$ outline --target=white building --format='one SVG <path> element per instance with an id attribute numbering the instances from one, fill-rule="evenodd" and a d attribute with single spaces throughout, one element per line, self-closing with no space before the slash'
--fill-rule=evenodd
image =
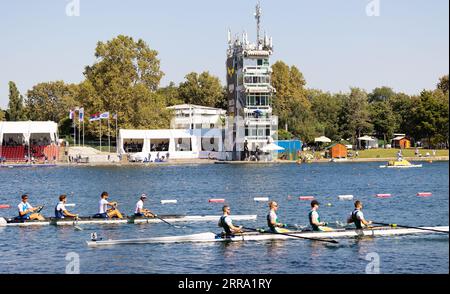
<path id="1" fill-rule="evenodd" d="M 208 129 L 223 128 L 226 114 L 226 111 L 222 109 L 203 106 L 188 104 L 181 105 L 177 105 L 167 108 L 174 111 L 175 115 L 171 122 L 171 129 Z"/>
<path id="2" fill-rule="evenodd" d="M 219 129 L 194 129 L 146 130 L 131 130 L 121 129 L 119 132 L 119 154 L 140 154 L 141 157 L 154 161 L 159 155 L 159 159 L 163 157 L 171 159 L 220 159 L 224 156 L 222 151 L 223 149 L 223 130 Z"/>

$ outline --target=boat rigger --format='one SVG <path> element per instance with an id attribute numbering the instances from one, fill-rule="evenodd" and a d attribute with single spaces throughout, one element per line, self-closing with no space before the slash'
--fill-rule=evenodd
<path id="1" fill-rule="evenodd" d="M 94 225 L 123 224 L 144 224 L 159 223 L 163 222 L 163 219 L 169 222 L 218 222 L 221 216 L 213 215 L 194 216 L 176 215 L 158 215 L 158 217 L 150 218 L 141 218 L 129 217 L 122 219 L 101 219 L 89 217 L 83 217 L 77 220 L 73 219 L 61 219 L 51 218 L 43 221 L 33 220 L 21 220 L 0 218 L 0 227 L 17 227 L 40 226 L 47 226 L 51 225 L 60 226 Z M 234 220 L 245 221 L 250 220 L 248 221 L 257 220 L 257 215 L 236 215 L 232 217 Z"/>
<path id="2" fill-rule="evenodd" d="M 111 240 L 95 240 L 87 241 L 88 247 L 95 247 L 121 245 L 146 244 L 183 243 L 198 243 L 227 242 L 250 241 L 279 240 L 296 239 L 296 237 L 302 237 L 312 239 L 327 239 L 348 238 L 370 236 L 388 236 L 403 235 L 424 234 L 449 233 L 449 226 L 409 228 L 402 228 L 396 227 L 384 226 L 382 227 L 375 227 L 361 230 L 349 229 L 336 230 L 328 232 L 298 231 L 289 232 L 289 235 L 285 234 L 279 234 L 271 232 L 248 232 L 232 236 L 226 236 L 209 232 L 190 235 L 178 236 L 160 237 L 137 239 Z"/>

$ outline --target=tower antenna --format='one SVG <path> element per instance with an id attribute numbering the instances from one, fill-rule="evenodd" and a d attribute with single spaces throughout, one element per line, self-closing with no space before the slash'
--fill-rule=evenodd
<path id="1" fill-rule="evenodd" d="M 259 46 L 261 44 L 260 33 L 260 26 L 262 13 L 261 4 L 259 0 L 256 7 L 255 19 L 257 20 L 257 45 Z"/>

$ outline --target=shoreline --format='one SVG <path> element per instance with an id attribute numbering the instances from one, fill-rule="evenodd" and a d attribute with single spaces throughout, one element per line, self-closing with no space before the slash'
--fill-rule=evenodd
<path id="1" fill-rule="evenodd" d="M 189 159 L 187 160 L 171 160 L 170 162 L 152 163 L 111 162 L 87 163 L 70 163 L 60 162 L 48 164 L 32 164 L 34 165 L 16 163 L 4 164 L 0 164 L 0 168 L 30 168 L 59 167 L 139 167 L 173 166 L 194 165 L 205 165 L 212 164 L 235 165 L 266 165 L 289 164 L 298 164 L 297 161 L 291 160 L 277 160 L 270 162 L 230 161 L 222 161 L 203 159 Z M 330 159 L 323 159 L 313 160 L 309 162 L 300 164 L 323 163 L 356 163 L 379 162 L 385 162 L 397 159 L 393 157 L 390 158 L 365 158 L 349 159 L 336 162 L 331 162 Z M 449 156 L 438 156 L 436 157 L 403 157 L 409 161 L 420 162 L 449 161 Z"/>

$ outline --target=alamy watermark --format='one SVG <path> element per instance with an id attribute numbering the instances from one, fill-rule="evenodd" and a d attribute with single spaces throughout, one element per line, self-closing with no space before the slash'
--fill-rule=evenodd
<path id="1" fill-rule="evenodd" d="M 371 252 L 366 255 L 365 260 L 370 262 L 367 265 L 365 270 L 366 274 L 380 274 L 380 256 L 375 252 Z"/>
<path id="2" fill-rule="evenodd" d="M 376 16 L 376 17 L 380 16 L 380 0 L 370 0 L 370 1 L 366 6 L 366 15 L 370 17 Z"/>
<path id="3" fill-rule="evenodd" d="M 80 0 L 72 0 L 66 5 L 65 10 L 65 12 L 67 16 L 72 17 L 76 16 L 80 16 Z"/>
<path id="4" fill-rule="evenodd" d="M 80 274 L 80 259 L 79 254 L 78 254 L 74 252 L 69 252 L 68 254 L 67 252 L 65 259 L 68 263 L 66 264 L 65 273 L 68 274 Z"/>

